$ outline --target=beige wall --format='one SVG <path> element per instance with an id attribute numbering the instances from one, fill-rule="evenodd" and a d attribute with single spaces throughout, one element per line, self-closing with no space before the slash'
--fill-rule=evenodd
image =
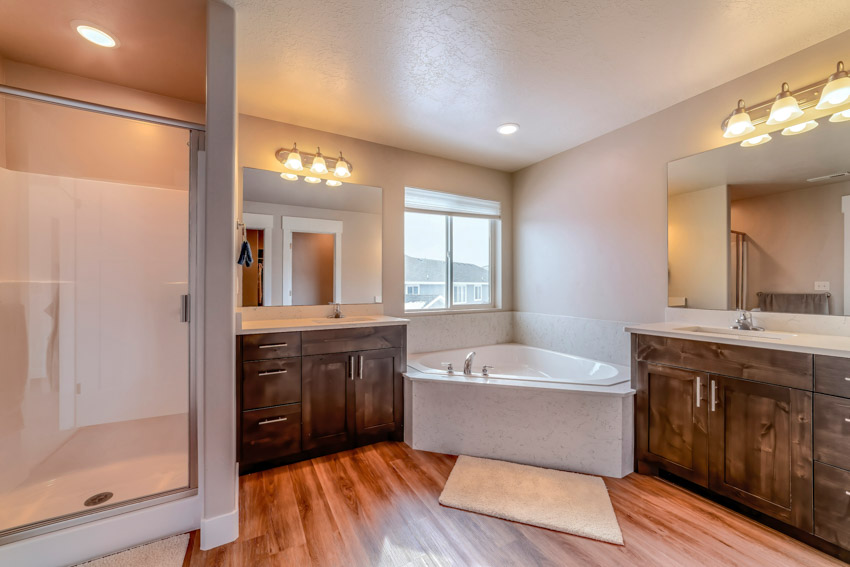
<path id="1" fill-rule="evenodd" d="M 842 212 L 842 196 L 850 195 L 850 181 L 733 201 L 731 205 L 732 229 L 747 233 L 750 240 L 748 255 L 748 289 L 747 306 L 751 308 L 758 306 L 756 292 L 763 291 L 794 293 L 814 293 L 814 281 L 830 282 L 830 314 L 844 314 L 844 216 Z"/>
<path id="2" fill-rule="evenodd" d="M 502 264 L 501 268 L 502 308 L 508 310 L 512 307 L 512 217 L 511 176 L 507 173 L 398 149 L 370 142 L 240 114 L 239 125 L 239 170 L 246 167 L 277 171 L 284 170 L 273 154 L 281 147 L 289 147 L 296 141 L 304 151 L 320 145 L 324 153 L 330 155 L 342 150 L 344 154 L 355 166 L 349 182 L 383 188 L 383 288 L 384 312 L 391 315 L 403 315 L 404 277 L 403 244 L 403 227 L 404 187 L 411 186 L 501 201 L 503 206 L 502 229 Z M 241 178 L 240 174 L 238 201 L 241 207 Z"/>
<path id="3" fill-rule="evenodd" d="M 6 167 L 6 121 L 5 110 L 7 97 L 0 95 L 0 167 Z M 0 57 L 0 84 L 5 84 L 6 80 L 5 75 L 5 70 L 6 62 L 4 58 Z"/>
<path id="4" fill-rule="evenodd" d="M 783 80 L 799 86 L 822 80 L 834 69 L 835 62 L 850 53 L 850 31 L 639 121 L 517 172 L 514 176 L 514 287 L 514 306 L 516 310 L 612 320 L 643 322 L 663 320 L 667 296 L 666 207 L 666 165 L 669 161 L 727 144 L 718 126 L 740 97 L 755 102 L 771 98 Z M 558 248 L 557 254 L 540 253 L 552 248 L 553 242 Z"/>
<path id="5" fill-rule="evenodd" d="M 728 309 L 729 231 L 729 204 L 727 187 L 723 185 L 696 191 L 670 196 L 668 206 L 668 243 L 669 295 L 675 297 L 687 297 L 687 307 L 703 309 Z"/>

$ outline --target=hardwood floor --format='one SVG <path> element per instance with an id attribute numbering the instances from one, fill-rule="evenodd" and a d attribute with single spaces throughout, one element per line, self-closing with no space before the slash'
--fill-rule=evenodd
<path id="1" fill-rule="evenodd" d="M 456 457 L 413 450 L 403 443 L 387 442 L 241 477 L 240 484 L 240 538 L 236 542 L 208 551 L 200 551 L 198 534 L 194 532 L 184 564 L 189 567 L 201 566 L 254 567 L 277 566 L 396 566 L 429 567 L 447 565 L 472 566 L 641 566 L 825 566 L 846 564 L 683 489 L 656 478 L 634 474 L 624 479 L 605 479 L 626 542 L 622 547 L 440 506 L 438 499 Z"/>

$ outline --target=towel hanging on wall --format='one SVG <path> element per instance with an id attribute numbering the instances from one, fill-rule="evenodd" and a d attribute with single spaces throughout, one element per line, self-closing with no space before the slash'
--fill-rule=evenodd
<path id="1" fill-rule="evenodd" d="M 249 268 L 253 263 L 254 260 L 251 248 L 247 238 L 247 229 L 244 223 L 237 222 L 237 227 L 241 227 L 243 239 L 237 263 L 238 265 L 242 265 Z"/>

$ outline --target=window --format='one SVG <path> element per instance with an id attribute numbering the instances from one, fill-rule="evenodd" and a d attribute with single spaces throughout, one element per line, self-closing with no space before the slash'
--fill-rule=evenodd
<path id="1" fill-rule="evenodd" d="M 494 293 L 495 269 L 498 246 L 496 239 L 499 229 L 500 203 L 491 201 L 418 189 L 407 188 L 405 194 L 405 311 L 487 308 L 495 306 Z"/>

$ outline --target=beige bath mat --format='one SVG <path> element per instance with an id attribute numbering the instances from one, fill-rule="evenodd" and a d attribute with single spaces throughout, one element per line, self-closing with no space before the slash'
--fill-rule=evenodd
<path id="1" fill-rule="evenodd" d="M 189 542 L 189 534 L 182 534 L 143 545 L 77 565 L 77 567 L 182 567 Z"/>
<path id="2" fill-rule="evenodd" d="M 449 477 L 439 500 L 442 505 L 616 544 L 623 545 L 622 534 L 603 479 L 598 477 L 460 455 Z"/>

